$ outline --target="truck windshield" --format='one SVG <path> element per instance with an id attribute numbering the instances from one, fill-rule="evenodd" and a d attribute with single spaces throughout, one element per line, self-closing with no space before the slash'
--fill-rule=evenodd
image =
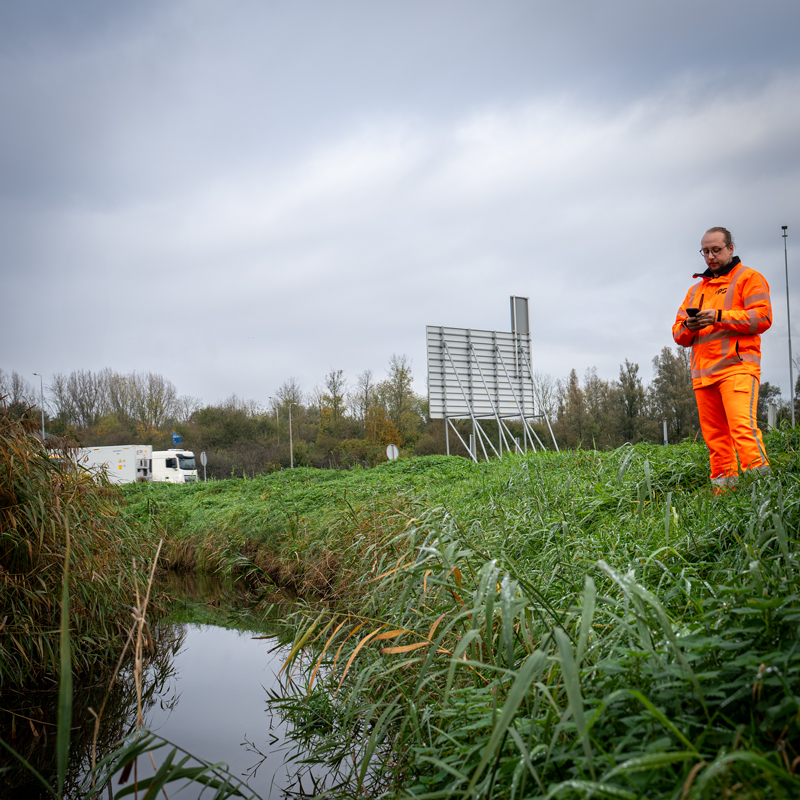
<path id="1" fill-rule="evenodd" d="M 181 470 L 195 470 L 196 466 L 194 457 L 187 457 L 182 455 L 178 455 L 179 466 Z"/>

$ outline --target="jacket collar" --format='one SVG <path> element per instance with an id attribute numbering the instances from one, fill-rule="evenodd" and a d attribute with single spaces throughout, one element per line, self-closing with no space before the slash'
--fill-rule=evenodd
<path id="1" fill-rule="evenodd" d="M 703 273 L 696 273 L 692 276 L 695 278 L 700 277 L 706 279 L 712 279 L 716 277 L 722 277 L 727 275 L 737 266 L 741 263 L 739 256 L 734 256 L 726 267 L 721 272 L 715 275 L 708 267 Z"/>

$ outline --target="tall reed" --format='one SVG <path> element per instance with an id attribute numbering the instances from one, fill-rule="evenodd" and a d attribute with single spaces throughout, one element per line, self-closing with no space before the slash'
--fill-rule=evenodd
<path id="1" fill-rule="evenodd" d="M 123 646 L 127 618 L 137 579 L 144 580 L 143 569 L 134 567 L 133 558 L 152 560 L 158 540 L 155 533 L 147 533 L 120 515 L 120 494 L 116 488 L 98 484 L 89 474 L 68 465 L 69 459 L 55 459 L 34 434 L 35 424 L 11 419 L 0 403 L 0 623 L 0 691 L 55 684 L 65 665 L 59 662 L 58 648 L 63 573 L 68 562 L 69 621 L 71 643 L 70 662 L 77 675 L 90 680 L 98 668 L 107 669 Z"/>

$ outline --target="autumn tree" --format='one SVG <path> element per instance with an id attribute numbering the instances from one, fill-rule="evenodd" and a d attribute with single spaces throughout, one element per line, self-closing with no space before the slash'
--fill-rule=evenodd
<path id="1" fill-rule="evenodd" d="M 365 423 L 366 438 L 370 442 L 384 446 L 391 444 L 400 445 L 403 440 L 401 433 L 382 407 L 376 405 L 371 407 L 367 412 Z"/>
<path id="2" fill-rule="evenodd" d="M 411 366 L 411 362 L 405 355 L 399 356 L 395 354 L 390 358 L 388 378 L 378 384 L 375 395 L 378 402 L 384 410 L 388 418 L 399 432 L 403 444 L 416 440 L 422 419 L 420 411 L 424 401 L 413 392 Z"/>
<path id="3" fill-rule="evenodd" d="M 254 400 L 245 400 L 234 394 L 219 403 L 195 410 L 190 421 L 185 427 L 185 445 L 194 450 L 208 451 L 209 474 L 216 478 L 257 474 L 278 469 L 282 461 L 287 467 L 289 463 L 288 448 L 280 449 L 277 439 L 277 428 L 275 417 Z"/>
<path id="4" fill-rule="evenodd" d="M 346 381 L 342 370 L 336 370 L 332 369 L 325 378 L 324 389 L 318 394 L 319 420 L 317 441 L 322 445 L 325 438 L 325 446 L 331 447 L 334 440 L 343 434 L 345 425 L 344 417 L 346 409 L 345 403 Z"/>

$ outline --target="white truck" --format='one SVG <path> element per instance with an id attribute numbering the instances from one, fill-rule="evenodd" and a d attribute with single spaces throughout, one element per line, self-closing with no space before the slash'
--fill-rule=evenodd
<path id="1" fill-rule="evenodd" d="M 151 480 L 155 482 L 192 483 L 197 481 L 197 473 L 196 464 L 193 452 L 180 449 L 171 449 L 164 451 L 152 451 L 152 475 Z"/>
<path id="2" fill-rule="evenodd" d="M 131 483 L 139 481 L 148 481 L 152 479 L 152 446 L 142 445 L 124 445 L 83 448 L 78 452 L 77 461 L 80 466 L 95 471 L 103 471 L 112 483 L 121 484 Z"/>

